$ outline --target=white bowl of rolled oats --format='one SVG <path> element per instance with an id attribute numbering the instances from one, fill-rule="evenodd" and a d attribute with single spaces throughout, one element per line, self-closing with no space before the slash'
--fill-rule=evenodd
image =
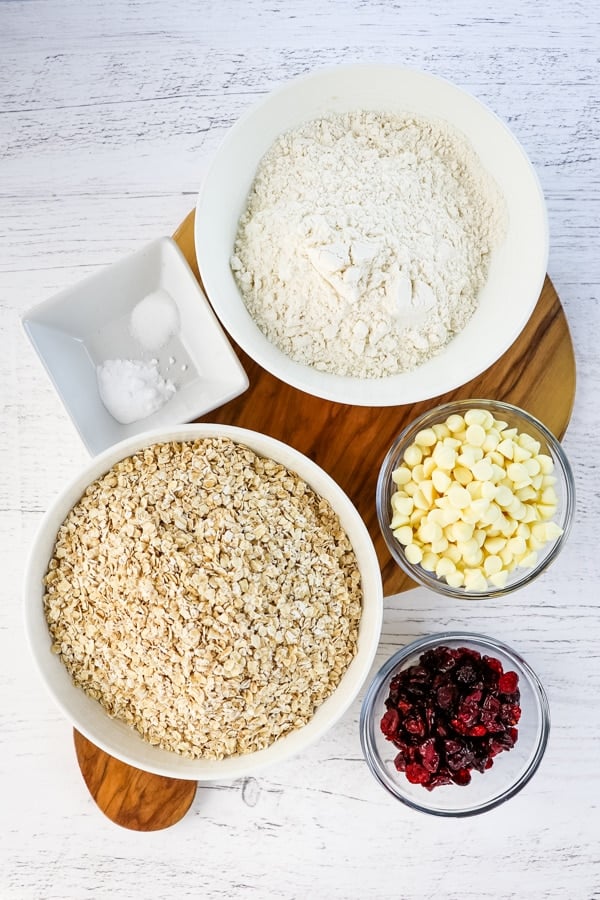
<path id="1" fill-rule="evenodd" d="M 354 700 L 369 672 L 379 640 L 382 616 L 382 586 L 377 556 L 365 525 L 345 493 L 320 467 L 294 449 L 268 436 L 236 427 L 202 424 L 149 432 L 127 440 L 97 456 L 55 501 L 44 517 L 32 550 L 25 583 L 26 626 L 35 661 L 53 698 L 77 729 L 103 750 L 138 768 L 172 777 L 207 780 L 239 777 L 298 753 L 333 725 Z"/>

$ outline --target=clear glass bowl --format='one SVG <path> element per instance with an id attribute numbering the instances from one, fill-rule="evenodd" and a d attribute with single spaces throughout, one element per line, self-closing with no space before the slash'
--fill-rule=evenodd
<path id="1" fill-rule="evenodd" d="M 418 811 L 444 817 L 464 817 L 482 813 L 503 803 L 523 788 L 537 770 L 545 751 L 550 727 L 549 707 L 545 692 L 538 678 L 524 659 L 516 652 L 502 643 L 486 636 L 464 632 L 451 632 L 432 635 L 416 640 L 395 653 L 377 673 L 367 692 L 362 705 L 360 720 L 360 733 L 363 752 L 371 772 L 383 787 L 404 804 Z M 515 671 L 519 677 L 520 703 L 522 714 L 518 726 L 518 740 L 512 749 L 501 752 L 494 759 L 494 765 L 482 774 L 473 770 L 471 782 L 464 786 L 454 784 L 437 787 L 430 791 L 418 784 L 411 784 L 404 773 L 397 771 L 394 765 L 397 748 L 381 733 L 380 722 L 385 712 L 390 682 L 397 672 L 417 663 L 422 653 L 437 646 L 466 647 L 499 659 L 506 671 Z"/>
<path id="2" fill-rule="evenodd" d="M 376 506 L 379 525 L 390 553 L 396 562 L 410 578 L 428 588 L 457 599 L 487 599 L 502 596 L 530 583 L 558 556 L 569 534 L 575 510 L 575 483 L 569 462 L 559 442 L 543 424 L 522 409 L 500 401 L 477 399 L 468 399 L 441 405 L 422 415 L 400 433 L 390 448 L 381 466 L 376 489 Z M 397 488 L 392 479 L 392 472 L 402 465 L 405 451 L 413 443 L 417 433 L 436 424 L 445 423 L 449 416 L 455 414 L 463 415 L 470 409 L 480 409 L 488 411 L 497 419 L 508 423 L 509 427 L 528 434 L 541 444 L 541 453 L 549 455 L 554 462 L 555 489 L 558 500 L 557 510 L 553 519 L 562 529 L 562 534 L 544 545 L 539 551 L 536 565 L 529 569 L 516 567 L 510 574 L 504 587 L 495 587 L 488 583 L 487 590 L 473 591 L 464 587 L 452 587 L 442 578 L 407 559 L 404 546 L 395 537 L 390 526 L 392 512 L 391 499 Z"/>

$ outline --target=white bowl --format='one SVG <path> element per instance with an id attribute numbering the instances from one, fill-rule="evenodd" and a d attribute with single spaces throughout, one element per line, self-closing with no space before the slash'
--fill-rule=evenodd
<path id="1" fill-rule="evenodd" d="M 138 768 L 166 776 L 205 781 L 237 778 L 280 761 L 302 750 L 317 739 L 339 719 L 355 698 L 368 675 L 378 644 L 382 621 L 383 597 L 379 564 L 371 538 L 359 514 L 347 496 L 328 474 L 304 455 L 285 444 L 263 434 L 232 426 L 198 424 L 172 429 L 155 430 L 125 441 L 107 450 L 90 462 L 54 502 L 43 518 L 31 552 L 26 574 L 24 596 L 26 629 L 33 654 L 42 677 L 52 696 L 65 715 L 80 732 L 106 752 Z M 150 745 L 130 726 L 109 716 L 100 705 L 75 686 L 59 657 L 51 652 L 51 640 L 43 609 L 43 579 L 52 554 L 58 529 L 71 509 L 91 482 L 105 473 L 118 461 L 145 447 L 157 442 L 190 440 L 222 436 L 244 444 L 259 454 L 274 459 L 294 471 L 331 504 L 349 538 L 355 553 L 362 579 L 363 609 L 359 628 L 357 653 L 332 695 L 321 705 L 309 723 L 262 750 L 249 754 L 218 760 L 192 760 Z"/>
<path id="2" fill-rule="evenodd" d="M 118 442 L 152 428 L 180 424 L 191 421 L 234 398 L 248 388 L 248 378 L 181 251 L 172 239 L 163 236 L 114 264 L 103 268 L 86 279 L 39 304 L 24 315 L 22 325 L 90 454 L 96 454 Z M 160 373 L 178 388 L 173 396 L 153 415 L 125 425 L 118 422 L 107 410 L 101 400 L 96 379 L 96 366 L 108 359 L 138 359 L 147 361 L 157 358 Z M 178 308 L 180 328 L 158 351 L 144 350 L 130 333 L 129 320 L 133 309 L 146 295 L 160 289 L 167 291 Z"/>
<path id="3" fill-rule="evenodd" d="M 468 382 L 495 362 L 519 336 L 537 303 L 546 272 L 548 252 L 548 232 L 545 205 L 539 182 L 526 154 L 508 128 L 482 103 L 442 78 L 392 65 L 357 65 L 323 70 L 293 81 L 266 97 L 231 128 L 212 162 L 199 195 L 195 225 L 196 254 L 205 290 L 222 323 L 237 343 L 264 368 L 282 380 L 313 395 L 338 402 L 372 406 L 402 405 L 437 396 Z M 492 254 L 488 280 L 479 297 L 479 306 L 467 325 L 438 355 L 413 371 L 375 380 L 337 376 L 294 362 L 267 340 L 248 313 L 229 264 L 240 217 L 261 158 L 279 135 L 317 117 L 359 109 L 413 114 L 445 120 L 464 133 L 504 195 L 508 214 L 507 238 Z"/>

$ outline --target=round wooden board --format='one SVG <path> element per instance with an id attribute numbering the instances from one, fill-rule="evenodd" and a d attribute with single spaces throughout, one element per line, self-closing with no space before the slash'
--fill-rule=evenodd
<path id="1" fill-rule="evenodd" d="M 486 398 L 502 400 L 522 407 L 538 418 L 558 437 L 562 437 L 569 422 L 574 400 L 576 375 L 573 347 L 565 315 L 551 280 L 547 276 L 538 303 L 526 327 L 518 339 L 498 361 L 479 376 L 457 390 L 417 404 L 385 408 L 352 406 L 320 399 L 289 386 L 263 369 L 234 343 L 236 351 L 249 377 L 250 387 L 245 393 L 198 420 L 236 425 L 268 434 L 293 446 L 311 458 L 329 473 L 352 499 L 365 522 L 374 541 L 381 567 L 385 595 L 395 594 L 415 586 L 393 561 L 388 552 L 378 527 L 375 505 L 375 488 L 381 462 L 395 437 L 415 417 L 442 402 L 462 398 Z M 194 242 L 194 213 L 192 211 L 173 235 L 199 281 Z"/>
<path id="2" fill-rule="evenodd" d="M 197 787 L 196 781 L 176 779 L 155 775 L 128 765 L 116 759 L 100 749 L 74 729 L 74 740 L 77 758 L 84 780 L 96 804 L 107 817 L 120 826 L 136 831 L 157 831 L 174 825 L 186 814 L 194 799 Z"/>
<path id="3" fill-rule="evenodd" d="M 565 315 L 551 280 L 547 276 L 537 306 L 521 336 L 494 365 L 460 389 L 418 404 L 385 408 L 352 406 L 319 399 L 287 385 L 263 369 L 232 341 L 251 382 L 247 392 L 198 420 L 236 425 L 268 434 L 294 446 L 324 468 L 350 496 L 367 525 L 378 552 L 385 595 L 402 592 L 415 586 L 392 561 L 379 531 L 374 500 L 378 471 L 386 451 L 399 431 L 415 417 L 441 402 L 462 398 L 495 398 L 523 407 L 547 425 L 559 438 L 566 432 L 574 400 L 576 376 L 573 348 Z M 112 821 L 124 827 L 146 832 L 171 826 L 185 815 L 193 800 L 197 783 L 155 776 L 122 763 L 100 750 L 76 731 L 74 735 L 78 761 L 86 783 L 97 805 Z M 173 235 L 200 282 L 194 243 L 194 215 L 192 211 Z"/>

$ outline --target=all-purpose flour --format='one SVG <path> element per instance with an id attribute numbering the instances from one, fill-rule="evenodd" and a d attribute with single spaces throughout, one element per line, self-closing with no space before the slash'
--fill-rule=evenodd
<path id="1" fill-rule="evenodd" d="M 477 306 L 477 295 L 486 280 L 491 249 L 503 238 L 504 201 L 467 140 L 446 123 L 382 113 L 360 111 L 316 120 L 281 136 L 261 161 L 238 229 L 231 266 L 249 311 L 265 335 L 291 358 L 330 373 L 374 378 L 410 370 L 427 360 L 463 328 Z"/>

